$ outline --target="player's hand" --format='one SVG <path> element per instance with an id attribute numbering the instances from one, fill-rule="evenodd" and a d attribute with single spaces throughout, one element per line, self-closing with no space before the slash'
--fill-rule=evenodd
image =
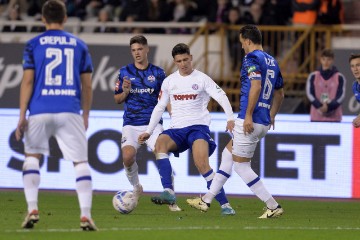
<path id="1" fill-rule="evenodd" d="M 250 134 L 254 131 L 253 123 L 251 115 L 250 117 L 245 117 L 243 124 L 243 131 L 245 135 Z"/>
<path id="2" fill-rule="evenodd" d="M 148 140 L 150 138 L 150 134 L 146 133 L 142 133 L 138 138 L 139 145 L 140 144 L 144 144 L 146 140 Z"/>
<path id="3" fill-rule="evenodd" d="M 271 120 L 270 127 L 270 130 L 272 125 L 274 131 L 275 127 L 275 117 L 271 116 Z"/>
<path id="4" fill-rule="evenodd" d="M 226 131 L 226 132 L 230 131 L 228 132 L 232 133 L 235 126 L 235 121 L 233 120 L 231 120 L 227 122 Z"/>
<path id="5" fill-rule="evenodd" d="M 131 81 L 127 78 L 129 77 L 125 77 L 123 78 L 123 82 L 122 86 L 123 92 L 127 93 L 127 95 L 130 91 L 131 87 Z"/>
<path id="6" fill-rule="evenodd" d="M 117 80 L 115 84 L 115 89 L 113 89 L 117 92 L 118 91 L 120 86 L 120 82 Z"/>
<path id="7" fill-rule="evenodd" d="M 83 114 L 83 120 L 85 128 L 85 130 L 87 130 L 89 125 L 88 121 L 89 117 L 89 115 L 84 113 Z"/>
<path id="8" fill-rule="evenodd" d="M 320 112 L 323 113 L 327 113 L 328 109 L 328 104 L 327 103 L 323 103 L 323 104 L 319 109 Z"/>
<path id="9" fill-rule="evenodd" d="M 28 124 L 28 123 L 27 119 L 20 119 L 18 123 L 18 125 L 16 129 L 15 136 L 17 141 L 21 140 L 23 136 L 23 133 L 27 130 Z"/>
<path id="10" fill-rule="evenodd" d="M 352 123 L 355 128 L 359 128 L 360 126 L 360 116 L 357 116 L 353 121 Z"/>

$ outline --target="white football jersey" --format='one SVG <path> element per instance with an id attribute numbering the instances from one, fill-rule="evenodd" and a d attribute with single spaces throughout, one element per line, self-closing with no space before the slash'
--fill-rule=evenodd
<path id="1" fill-rule="evenodd" d="M 194 125 L 204 125 L 209 126 L 210 124 L 211 118 L 207 107 L 211 97 L 217 101 L 223 108 L 227 116 L 227 120 L 234 120 L 234 118 L 231 106 L 225 92 L 207 75 L 197 70 L 193 70 L 191 74 L 187 76 L 181 76 L 178 70 L 167 77 L 162 84 L 161 93 L 159 101 L 152 114 L 151 120 L 149 124 L 148 133 L 151 133 L 154 128 L 152 126 L 161 116 L 170 101 L 171 107 L 171 117 L 170 128 L 182 128 Z"/>

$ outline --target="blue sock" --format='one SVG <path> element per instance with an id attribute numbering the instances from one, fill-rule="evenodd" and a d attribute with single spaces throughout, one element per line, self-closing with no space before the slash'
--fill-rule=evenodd
<path id="1" fill-rule="evenodd" d="M 160 159 L 156 160 L 156 162 L 159 172 L 161 179 L 162 185 L 164 189 L 167 188 L 174 190 L 173 184 L 172 181 L 172 169 L 171 164 L 168 158 L 164 158 L 166 159 Z"/>
<path id="2" fill-rule="evenodd" d="M 225 194 L 225 192 L 223 188 L 223 186 L 220 191 L 215 197 L 215 198 L 219 203 L 221 205 L 225 204 L 229 202 Z M 203 175 L 203 176 L 207 182 L 207 187 L 209 190 L 214 176 L 215 175 L 212 169 L 211 170 Z"/>

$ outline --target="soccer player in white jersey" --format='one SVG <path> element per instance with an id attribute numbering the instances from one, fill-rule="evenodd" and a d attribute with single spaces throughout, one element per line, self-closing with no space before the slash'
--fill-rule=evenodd
<path id="1" fill-rule="evenodd" d="M 114 99 L 116 103 L 120 104 L 124 103 L 124 109 L 121 148 L 124 168 L 128 179 L 133 188 L 134 196 L 138 201 L 143 191 L 143 188 L 139 180 L 138 167 L 136 160 L 137 150 L 140 146 L 138 142 L 138 136 L 145 131 L 149 122 L 153 108 L 156 106 L 161 87 L 166 75 L 163 69 L 150 63 L 147 56 L 149 49 L 147 39 L 142 35 L 136 35 L 130 39 L 130 48 L 134 63 L 129 64 L 120 68 L 118 78 L 116 82 L 115 89 Z M 146 142 L 147 146 L 153 151 L 157 137 L 163 130 L 162 123 L 162 119 L 160 119 L 151 137 Z M 169 206 L 170 211 L 182 211 L 175 203 Z"/>
<path id="2" fill-rule="evenodd" d="M 170 101 L 171 109 L 171 117 L 170 128 L 161 133 L 156 142 L 155 146 L 156 160 L 164 190 L 160 196 L 152 197 L 152 201 L 156 204 L 169 204 L 177 202 L 171 177 L 172 171 L 169 159 L 169 153 L 172 152 L 176 156 L 187 149 L 191 149 L 196 167 L 205 179 L 209 188 L 215 174 L 209 164 L 209 156 L 214 152 L 216 145 L 210 135 L 209 125 L 211 120 L 209 112 L 207 108 L 210 97 L 214 98 L 223 108 L 227 117 L 227 123 L 226 130 L 232 132 L 234 124 L 234 117 L 232 109 L 228 99 L 224 91 L 208 76 L 192 67 L 192 57 L 188 45 L 180 43 L 175 46 L 171 52 L 178 70 L 166 78 L 163 83 L 161 90 L 161 97 L 151 116 L 150 122 L 145 132 L 139 136 L 139 142 L 142 143 L 150 137 L 157 124 L 161 118 L 166 106 Z M 234 215 L 235 212 L 230 205 L 225 195 L 225 193 L 222 188 L 216 197 L 221 206 L 221 213 L 224 215 Z"/>
<path id="3" fill-rule="evenodd" d="M 43 154 L 49 155 L 49 139 L 52 135 L 56 138 L 64 158 L 73 162 L 75 170 L 76 182 L 76 187 L 80 208 L 80 227 L 84 230 L 98 230 L 91 217 L 92 197 L 92 182 L 90 168 L 88 162 L 88 154 L 86 132 L 92 97 L 91 76 L 93 69 L 91 58 L 85 43 L 73 35 L 62 30 L 66 19 L 66 8 L 63 2 L 59 0 L 49 0 L 42 6 L 42 18 L 48 30 L 27 42 L 23 58 L 23 65 L 24 71 L 20 91 L 20 113 L 18 125 L 16 131 L 16 139 L 20 140 L 24 133 L 25 141 L 25 160 L 23 166 L 23 180 L 25 196 L 28 207 L 28 212 L 22 225 L 23 228 L 33 228 L 35 223 L 39 222 L 38 199 L 38 193 L 40 181 L 39 161 Z M 30 112 L 27 120 L 26 116 L 26 110 Z M 79 114 L 82 107 L 82 116 Z"/>
<path id="4" fill-rule="evenodd" d="M 266 211 L 258 218 L 272 218 L 277 217 L 283 214 L 283 210 L 267 190 L 257 174 L 252 170 L 250 162 L 256 148 L 257 143 L 265 136 L 272 125 L 274 129 L 275 117 L 279 110 L 284 97 L 282 76 L 278 64 L 274 58 L 263 51 L 261 33 L 256 26 L 248 25 L 240 29 L 239 35 L 239 39 L 246 54 L 244 58 L 241 70 L 241 86 L 240 111 L 235 122 L 234 135 L 233 140 L 228 143 L 222 154 L 221 169 L 215 176 L 209 191 L 201 198 L 187 199 L 188 204 L 193 207 L 203 211 L 207 211 L 214 197 L 231 175 L 232 167 L 234 164 L 234 170 L 243 180 L 257 197 L 267 204 Z"/>

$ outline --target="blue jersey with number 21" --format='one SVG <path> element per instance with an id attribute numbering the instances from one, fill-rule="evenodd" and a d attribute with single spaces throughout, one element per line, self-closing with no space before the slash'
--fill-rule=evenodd
<path id="1" fill-rule="evenodd" d="M 270 115 L 270 111 L 273 95 L 274 89 L 279 89 L 283 87 L 283 80 L 278 64 L 274 58 L 270 55 L 264 52 L 259 50 L 254 51 L 249 53 L 244 57 L 242 66 L 241 71 L 241 75 L 240 82 L 241 80 L 240 101 L 240 111 L 237 118 L 245 119 L 246 112 L 248 104 L 248 99 L 251 85 L 251 81 L 261 81 L 261 90 L 260 95 L 255 108 L 253 112 L 253 122 L 264 125 L 269 125 L 271 122 Z"/>
<path id="2" fill-rule="evenodd" d="M 86 44 L 75 36 L 62 30 L 49 30 L 27 42 L 23 57 L 23 66 L 24 70 L 30 69 L 34 69 L 34 87 L 32 96 L 30 100 L 29 107 L 30 115 L 45 113 L 56 113 L 65 112 L 80 113 L 81 105 L 81 82 L 80 75 L 83 73 L 91 73 L 93 70 L 91 59 Z"/>

